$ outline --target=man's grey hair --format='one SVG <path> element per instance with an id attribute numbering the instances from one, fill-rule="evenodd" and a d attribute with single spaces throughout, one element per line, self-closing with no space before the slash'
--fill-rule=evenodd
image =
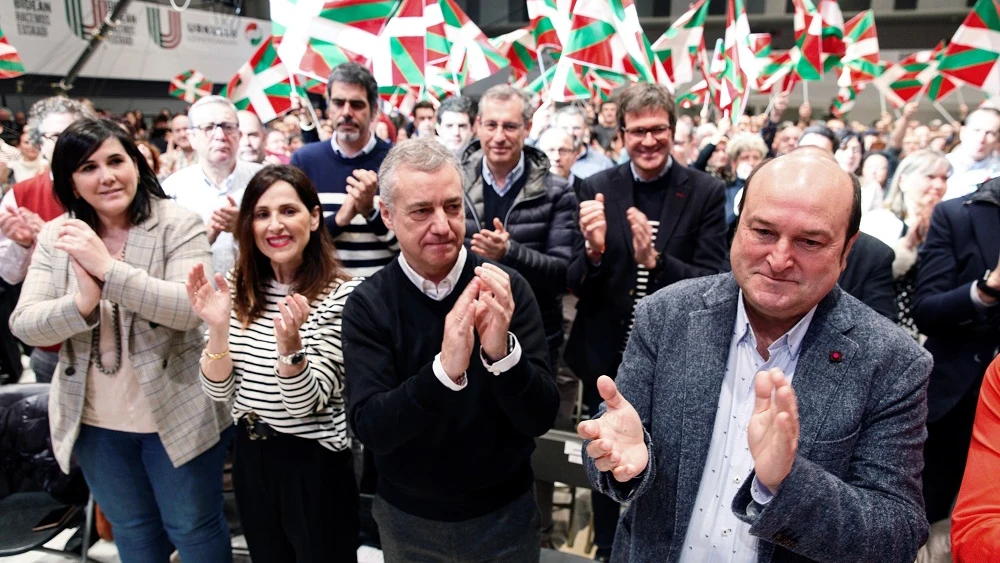
<path id="1" fill-rule="evenodd" d="M 578 117 L 582 119 L 585 125 L 587 121 L 586 116 L 582 109 L 576 105 L 567 105 L 557 111 L 554 117 L 554 122 L 558 122 L 559 118 L 567 116 L 574 117 Z"/>
<path id="2" fill-rule="evenodd" d="M 76 100 L 62 96 L 54 96 L 39 100 L 30 107 L 26 128 L 29 132 L 29 142 L 36 147 L 41 147 L 42 141 L 41 123 L 49 116 L 55 114 L 69 114 L 74 117 L 74 121 L 83 118 L 96 118 L 92 111 L 84 104 Z"/>
<path id="3" fill-rule="evenodd" d="M 561 138 L 567 138 L 569 139 L 574 150 L 578 151 L 582 142 L 578 141 L 577 138 L 566 130 L 558 127 L 550 126 L 544 130 L 539 136 L 537 146 L 542 145 L 542 139 L 551 136 L 557 136 Z"/>
<path id="4" fill-rule="evenodd" d="M 447 112 L 464 113 L 469 117 L 470 123 L 475 121 L 476 112 L 472 100 L 463 96 L 451 96 L 442 101 L 437 110 L 436 117 L 436 123 L 441 124 L 442 115 Z"/>
<path id="5" fill-rule="evenodd" d="M 496 85 L 486 90 L 480 98 L 480 113 L 488 100 L 505 101 L 513 99 L 519 99 L 522 103 L 522 118 L 524 125 L 530 122 L 534 113 L 529 94 L 523 90 L 514 87 L 509 85 Z"/>
<path id="6" fill-rule="evenodd" d="M 198 111 L 205 107 L 212 105 L 222 105 L 230 109 L 235 117 L 238 117 L 238 110 L 234 104 L 227 98 L 217 95 L 210 95 L 197 100 L 188 110 L 187 114 L 190 121 L 190 125 L 194 127 L 195 115 Z"/>
<path id="7" fill-rule="evenodd" d="M 731 162 L 735 162 L 743 152 L 755 151 L 759 153 L 762 159 L 767 157 L 768 151 L 767 145 L 760 135 L 752 133 L 736 133 L 729 141 L 726 147 L 727 154 Z"/>
<path id="8" fill-rule="evenodd" d="M 379 191 L 381 199 L 389 209 L 393 209 L 396 188 L 399 180 L 398 176 L 400 168 L 418 172 L 433 173 L 447 167 L 453 168 L 459 176 L 460 182 L 463 176 L 461 167 L 454 153 L 431 136 L 408 139 L 396 144 L 387 154 L 379 170 Z"/>

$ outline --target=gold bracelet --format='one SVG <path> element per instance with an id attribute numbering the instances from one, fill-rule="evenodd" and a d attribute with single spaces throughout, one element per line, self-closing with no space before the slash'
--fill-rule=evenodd
<path id="1" fill-rule="evenodd" d="M 216 360 L 223 358 L 229 355 L 230 351 L 228 348 L 222 352 L 218 353 L 212 353 L 208 352 L 207 348 L 203 350 L 202 357 L 208 359 L 209 361 Z"/>

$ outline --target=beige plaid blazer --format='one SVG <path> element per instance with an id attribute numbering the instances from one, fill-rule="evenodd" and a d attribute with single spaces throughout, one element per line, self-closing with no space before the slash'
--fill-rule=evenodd
<path id="1" fill-rule="evenodd" d="M 217 443 L 221 430 L 231 423 L 225 404 L 214 403 L 202 392 L 199 377 L 199 358 L 205 342 L 199 319 L 188 302 L 184 285 L 191 267 L 200 263 L 210 270 L 210 252 L 204 225 L 197 215 L 176 205 L 172 200 L 153 200 L 150 219 L 130 229 L 123 261 L 114 261 L 104 281 L 103 298 L 120 305 L 123 333 L 129 336 L 130 363 L 152 410 L 163 446 L 175 467 L 179 467 Z M 74 304 L 77 282 L 67 253 L 53 248 L 59 228 L 69 216 L 65 214 L 48 223 L 40 233 L 17 307 L 10 318 L 11 332 L 31 346 L 63 344 L 50 391 L 49 418 L 53 451 L 62 470 L 68 472 L 75 440 L 78 436 L 90 363 L 92 325 L 81 315 Z"/>

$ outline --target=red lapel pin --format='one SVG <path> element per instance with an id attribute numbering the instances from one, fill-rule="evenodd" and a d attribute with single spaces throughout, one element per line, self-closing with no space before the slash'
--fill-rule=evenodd
<path id="1" fill-rule="evenodd" d="M 836 363 L 838 363 L 842 361 L 843 357 L 842 353 L 839 351 L 831 351 L 830 354 L 830 361 Z"/>

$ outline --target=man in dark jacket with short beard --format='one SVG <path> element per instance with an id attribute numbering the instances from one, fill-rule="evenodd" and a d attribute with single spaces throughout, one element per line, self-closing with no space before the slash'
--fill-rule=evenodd
<path id="1" fill-rule="evenodd" d="M 540 307 L 553 370 L 563 341 L 561 296 L 566 292 L 566 274 L 572 251 L 580 235 L 576 222 L 577 200 L 570 184 L 549 171 L 549 160 L 543 152 L 524 144 L 531 126 L 532 108 L 525 92 L 503 84 L 491 88 L 482 95 L 476 123 L 479 140 L 471 143 L 462 158 L 466 204 L 466 242 L 474 253 L 497 261 L 514 269 L 530 283 Z"/>

